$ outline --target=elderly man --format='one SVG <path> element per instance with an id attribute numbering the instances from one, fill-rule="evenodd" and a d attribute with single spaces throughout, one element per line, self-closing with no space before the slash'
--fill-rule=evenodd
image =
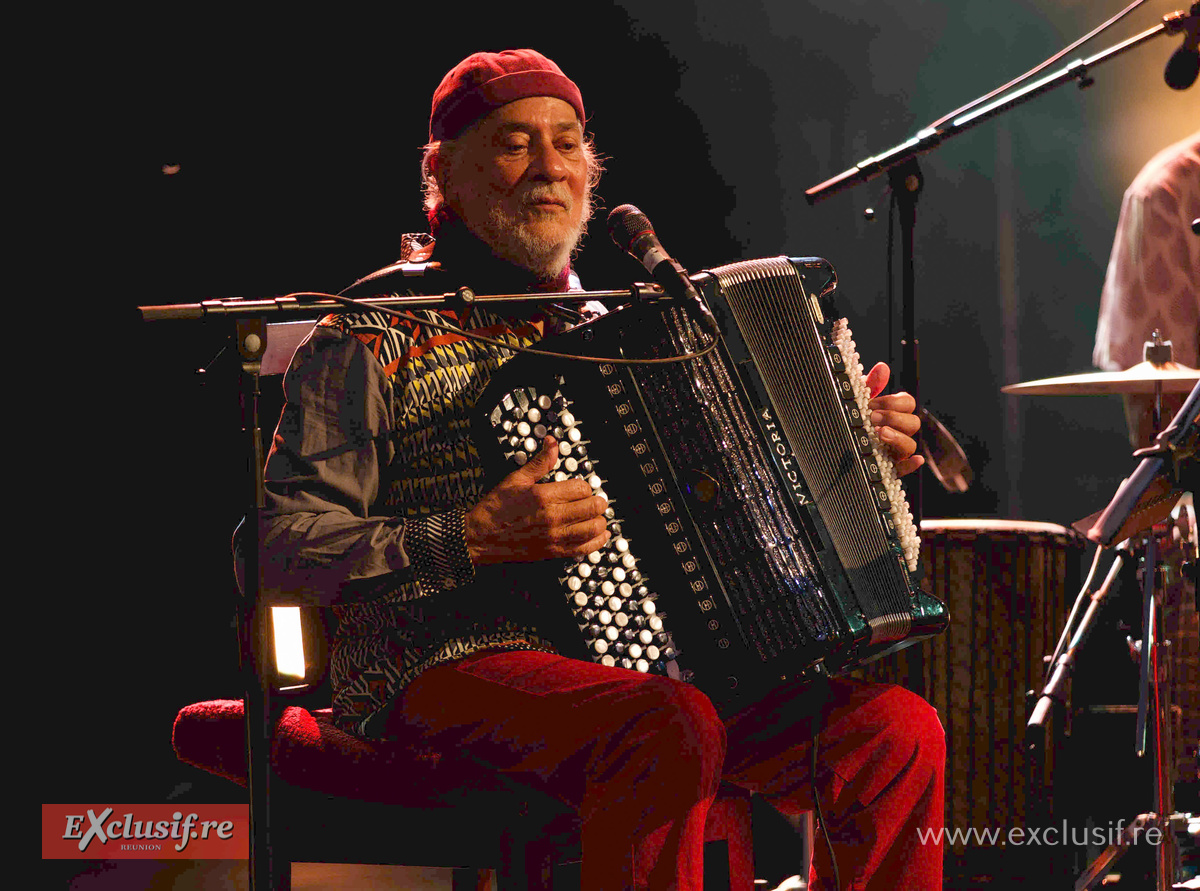
<path id="1" fill-rule="evenodd" d="M 843 873 L 858 887 L 940 888 L 941 846 L 918 837 L 918 830 L 941 825 L 943 736 L 933 709 L 903 689 L 835 682 L 823 710 L 810 702 L 810 691 L 787 688 L 741 714 L 722 720 L 703 693 L 672 679 L 563 658 L 537 632 L 531 605 L 484 582 L 493 565 L 586 555 L 606 542 L 605 501 L 581 480 L 539 483 L 556 461 L 552 439 L 523 467 L 486 492 L 468 421 L 476 398 L 507 352 L 427 324 L 438 321 L 515 344 L 533 344 L 559 324 L 539 314 L 505 318 L 475 308 L 464 314 L 424 312 L 408 322 L 371 312 L 328 316 L 298 351 L 285 380 L 286 402 L 267 467 L 268 507 L 264 531 L 265 587 L 277 600 L 332 605 L 340 621 L 331 659 L 335 710 L 344 727 L 358 734 L 431 743 L 540 788 L 577 809 L 583 826 L 585 888 L 700 888 L 704 817 L 722 777 L 761 792 L 787 813 L 811 809 L 810 739 L 819 726 L 822 738 L 816 782 Z M 406 236 L 404 259 L 429 258 L 484 293 L 566 290 L 575 283 L 569 262 L 589 218 L 599 165 L 584 132 L 585 113 L 579 90 L 554 63 L 532 50 L 473 54 L 448 73 L 434 95 L 425 161 L 426 203 L 433 235 Z M 876 398 L 872 407 L 903 472 L 915 470 L 913 399 L 902 394 Z M 623 856 L 651 832 L 663 843 L 654 863 Z M 870 374 L 875 393 L 887 380 L 881 365 Z"/>

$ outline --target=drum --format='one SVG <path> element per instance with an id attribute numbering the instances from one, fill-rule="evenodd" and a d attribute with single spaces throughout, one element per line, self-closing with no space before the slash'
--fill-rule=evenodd
<path id="1" fill-rule="evenodd" d="M 946 633 L 856 671 L 853 675 L 904 686 L 923 696 L 939 713 L 947 741 L 946 826 L 963 829 L 1036 825 L 1047 812 L 1055 746 L 1047 745 L 1044 763 L 1032 763 L 1022 750 L 1028 710 L 1026 691 L 1042 687 L 1045 657 L 1051 656 L 1081 582 L 1081 553 L 1087 541 L 1072 530 L 1049 523 L 971 519 L 930 519 L 921 523 L 922 555 L 927 590 L 947 604 L 951 623 Z M 961 855 L 967 846 L 961 842 L 948 846 Z"/>

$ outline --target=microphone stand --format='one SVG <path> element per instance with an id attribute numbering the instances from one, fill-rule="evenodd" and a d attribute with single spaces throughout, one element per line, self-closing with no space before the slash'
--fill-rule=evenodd
<path id="1" fill-rule="evenodd" d="M 916 203 L 923 185 L 923 178 L 917 160 L 919 155 L 931 151 L 946 140 L 1073 80 L 1082 89 L 1092 85 L 1092 69 L 1158 36 L 1181 33 L 1196 27 L 1199 4 L 1193 3 L 1189 13 L 1178 11 L 1168 15 L 1156 26 L 1085 59 L 1074 61 L 1061 70 L 993 101 L 953 117 L 942 126 L 923 129 L 914 137 L 864 160 L 847 170 L 806 190 L 805 195 L 810 206 L 887 173 L 899 208 L 902 238 L 901 259 L 902 269 L 903 367 L 901 377 L 904 386 L 919 404 L 919 352 L 915 328 L 915 278 L 913 266 Z M 923 511 L 919 475 L 910 501 L 918 525 Z"/>
<path id="2" fill-rule="evenodd" d="M 295 295 L 256 300 L 220 299 L 187 304 L 142 306 L 137 309 L 144 322 L 231 322 L 240 360 L 239 398 L 246 459 L 244 493 L 248 504 L 243 525 L 244 581 L 237 609 L 237 631 L 247 727 L 247 781 L 250 803 L 249 873 L 251 891 L 268 891 L 280 886 L 280 871 L 287 866 L 276 858 L 272 840 L 274 823 L 270 791 L 273 781 L 269 749 L 277 715 L 273 706 L 274 645 L 270 627 L 270 605 L 261 599 L 260 519 L 265 506 L 264 456 L 259 417 L 259 402 L 263 358 L 267 351 L 270 326 L 266 320 L 312 319 L 347 306 L 361 311 L 363 303 L 382 309 L 461 308 L 472 305 L 495 307 L 528 304 L 576 303 L 609 299 L 649 299 L 661 294 L 656 287 L 637 282 L 626 290 L 477 296 L 468 286 L 442 295 L 372 297 L 355 301 L 328 295 Z"/>
<path id="3" fill-rule="evenodd" d="M 1197 418 L 1200 413 L 1200 384 L 1196 385 L 1170 425 L 1158 435 L 1154 446 L 1133 453 L 1142 459 L 1134 472 L 1121 485 L 1088 533 L 1088 538 L 1106 548 L 1120 535 L 1131 536 L 1118 549 L 1117 558 L 1100 592 L 1096 595 L 1070 645 L 1058 660 L 1027 725 L 1027 744 L 1035 749 L 1043 732 L 1041 725 L 1053 700 L 1065 701 L 1060 690 L 1072 667 L 1076 648 L 1083 639 L 1095 611 L 1119 569 L 1123 553 L 1133 535 L 1145 534 L 1142 564 L 1142 636 L 1135 646 L 1139 662 L 1139 690 L 1135 734 L 1135 752 L 1139 758 L 1145 755 L 1147 723 L 1151 710 L 1154 716 L 1154 812 L 1139 815 L 1125 833 L 1106 848 L 1082 873 L 1075 886 L 1076 891 L 1087 891 L 1103 881 L 1114 861 L 1124 853 L 1140 831 L 1154 829 L 1161 834 L 1156 849 L 1156 891 L 1167 891 L 1172 885 L 1177 861 L 1171 772 L 1174 758 L 1170 707 L 1161 694 L 1164 680 L 1158 665 L 1157 652 L 1166 642 L 1158 639 L 1165 596 L 1164 576 L 1159 563 L 1159 541 L 1154 528 L 1155 516 L 1139 506 L 1144 493 L 1162 475 L 1172 483 L 1167 497 L 1176 497 L 1190 485 L 1196 460 Z"/>

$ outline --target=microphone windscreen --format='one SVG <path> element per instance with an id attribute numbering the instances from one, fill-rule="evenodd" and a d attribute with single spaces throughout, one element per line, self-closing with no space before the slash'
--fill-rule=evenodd
<path id="1" fill-rule="evenodd" d="M 1195 82 L 1200 71 L 1200 50 L 1190 49 L 1185 46 L 1178 49 L 1173 53 L 1164 69 L 1164 79 L 1168 86 L 1177 90 L 1187 89 Z"/>
<path id="2" fill-rule="evenodd" d="M 641 235 L 647 232 L 653 233 L 653 229 L 647 217 L 637 208 L 630 204 L 623 204 L 613 209 L 610 213 L 608 219 L 608 231 L 616 245 L 624 251 L 629 252 L 634 241 Z"/>

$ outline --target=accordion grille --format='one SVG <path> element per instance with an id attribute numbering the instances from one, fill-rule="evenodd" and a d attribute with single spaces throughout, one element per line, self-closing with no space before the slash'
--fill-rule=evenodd
<path id="1" fill-rule="evenodd" d="M 813 307 L 793 266 L 784 258 L 735 263 L 712 270 L 774 408 L 776 420 L 787 438 L 852 589 L 873 630 L 873 642 L 903 637 L 909 629 L 911 608 L 907 576 L 889 542 L 879 518 L 875 498 L 859 466 L 859 456 L 846 421 L 837 389 L 832 385 L 825 346 L 812 317 Z"/>
<path id="2" fill-rule="evenodd" d="M 774 476 L 756 424 L 738 395 L 727 362 L 715 351 L 692 362 L 643 367 L 634 372 L 667 451 L 680 467 L 704 467 L 719 489 L 736 497 L 737 509 L 710 515 L 700 512 L 693 515 L 697 530 L 715 563 L 742 635 L 766 658 L 832 639 L 838 633 L 838 612 L 820 586 L 819 575 Z M 704 343 L 687 315 L 674 307 L 664 312 L 665 340 L 661 348 L 668 354 L 698 351 Z"/>

